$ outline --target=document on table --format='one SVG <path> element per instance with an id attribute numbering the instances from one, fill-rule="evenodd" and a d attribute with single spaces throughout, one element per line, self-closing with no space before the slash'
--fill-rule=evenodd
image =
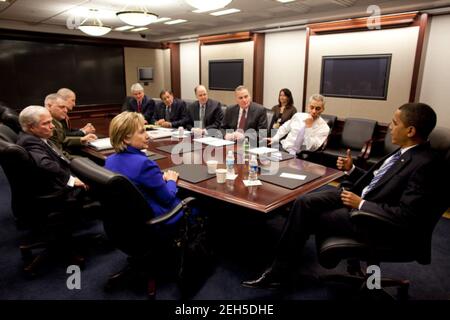
<path id="1" fill-rule="evenodd" d="M 147 131 L 147 133 L 151 140 L 162 138 L 171 137 L 173 133 L 173 129 L 164 128 L 160 128 L 155 130 L 149 131 Z"/>
<path id="2" fill-rule="evenodd" d="M 89 142 L 89 145 L 97 150 L 104 150 L 111 149 L 113 148 L 110 141 L 110 137 L 106 138 L 99 139 Z"/>
<path id="3" fill-rule="evenodd" d="M 286 178 L 300 180 L 305 180 L 307 176 L 305 175 L 295 174 L 283 172 L 280 176 L 282 178 Z"/>
<path id="4" fill-rule="evenodd" d="M 260 155 L 261 154 L 265 154 L 269 153 L 278 152 L 279 150 L 274 148 L 262 147 L 258 147 L 260 148 L 255 148 L 249 149 L 249 153 Z"/>
<path id="5" fill-rule="evenodd" d="M 213 137 L 203 137 L 205 138 L 201 138 L 193 139 L 194 142 L 199 142 L 204 144 L 213 146 L 218 147 L 228 145 L 233 145 L 234 143 L 234 141 L 230 141 Z"/>

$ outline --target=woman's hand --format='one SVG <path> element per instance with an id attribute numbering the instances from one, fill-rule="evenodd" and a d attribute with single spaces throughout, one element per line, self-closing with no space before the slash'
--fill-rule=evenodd
<path id="1" fill-rule="evenodd" d="M 171 181 L 177 182 L 179 175 L 180 174 L 176 172 L 171 170 L 167 170 L 169 171 L 164 172 L 163 179 L 166 181 L 173 180 Z"/>

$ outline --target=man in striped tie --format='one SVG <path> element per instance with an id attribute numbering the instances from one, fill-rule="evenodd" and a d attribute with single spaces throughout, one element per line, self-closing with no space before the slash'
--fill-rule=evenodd
<path id="1" fill-rule="evenodd" d="M 398 108 L 395 112 L 390 125 L 392 143 L 398 145 L 399 149 L 387 156 L 369 170 L 365 171 L 354 166 L 349 150 L 346 157 L 337 158 L 337 167 L 348 175 L 349 189 L 331 190 L 311 193 L 301 196 L 295 201 L 285 225 L 274 261 L 270 267 L 257 279 L 243 282 L 244 286 L 255 288 L 277 287 L 288 280 L 290 273 L 299 261 L 300 253 L 310 234 L 314 233 L 327 237 L 336 235 L 367 239 L 371 241 L 395 241 L 397 234 L 390 234 L 376 225 L 369 233 L 351 220 L 351 211 L 356 210 L 365 211 L 389 220 L 406 228 L 410 234 L 419 234 L 423 228 L 431 223 L 431 219 L 444 210 L 445 205 L 441 203 L 443 198 L 442 173 L 445 168 L 441 158 L 432 153 L 427 138 L 436 125 L 436 115 L 432 108 L 422 103 L 407 103 Z"/>

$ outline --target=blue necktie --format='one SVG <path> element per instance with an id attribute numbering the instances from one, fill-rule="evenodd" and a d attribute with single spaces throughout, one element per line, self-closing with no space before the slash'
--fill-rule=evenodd
<path id="1" fill-rule="evenodd" d="M 364 189 L 362 194 L 362 198 L 364 198 L 367 193 L 374 188 L 374 187 L 377 183 L 392 166 L 400 159 L 401 155 L 401 153 L 399 149 L 398 151 L 382 165 L 378 171 L 376 176 L 374 176 L 368 186 Z"/>

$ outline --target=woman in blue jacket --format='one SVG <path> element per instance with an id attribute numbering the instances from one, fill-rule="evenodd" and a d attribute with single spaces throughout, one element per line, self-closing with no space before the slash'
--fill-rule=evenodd
<path id="1" fill-rule="evenodd" d="M 129 112 L 123 112 L 112 119 L 110 124 L 109 133 L 111 143 L 116 153 L 110 156 L 106 160 L 105 167 L 110 170 L 128 177 L 139 189 L 143 194 L 153 212 L 155 217 L 166 213 L 174 207 L 181 201 L 176 195 L 178 190 L 176 185 L 179 173 L 169 170 L 163 174 L 157 163 L 147 158 L 147 155 L 142 151 L 148 148 L 149 139 L 144 126 L 145 120 L 141 113 Z M 172 224 L 180 219 L 182 212 L 180 213 L 165 223 Z"/>

